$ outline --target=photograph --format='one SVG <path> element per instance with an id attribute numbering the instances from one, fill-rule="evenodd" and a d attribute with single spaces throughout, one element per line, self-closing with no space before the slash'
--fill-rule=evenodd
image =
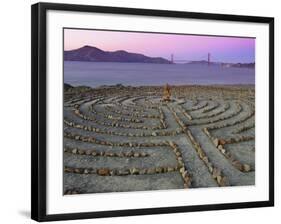
<path id="1" fill-rule="evenodd" d="M 256 37 L 208 35 L 201 33 L 170 33 L 118 30 L 110 30 L 63 27 L 63 69 L 63 157 L 63 195 L 118 192 L 167 190 L 195 190 L 199 188 L 209 188 L 247 186 L 255 186 L 255 51 Z"/>

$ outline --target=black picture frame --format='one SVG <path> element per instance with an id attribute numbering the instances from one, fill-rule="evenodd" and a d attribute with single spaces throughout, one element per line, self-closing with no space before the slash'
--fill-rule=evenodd
<path id="1" fill-rule="evenodd" d="M 31 108 L 32 134 L 31 173 L 32 177 L 31 184 L 31 218 L 38 221 L 47 221 L 109 217 L 170 213 L 215 210 L 262 207 L 274 206 L 274 18 L 266 17 L 231 15 L 174 11 L 169 11 L 145 9 L 110 7 L 81 5 L 46 3 L 37 3 L 32 6 L 32 15 L 31 20 L 32 30 L 31 34 L 32 38 L 31 53 L 32 64 L 31 65 L 32 80 L 31 87 L 32 103 Z M 269 201 L 262 201 L 237 203 L 215 204 L 188 206 L 166 207 L 139 209 L 77 213 L 59 214 L 46 215 L 46 130 L 47 126 L 46 115 L 46 55 L 46 12 L 49 10 L 57 10 L 81 12 L 95 12 L 115 14 L 134 15 L 163 17 L 186 18 L 225 21 L 246 22 L 263 23 L 269 25 L 269 107 Z"/>

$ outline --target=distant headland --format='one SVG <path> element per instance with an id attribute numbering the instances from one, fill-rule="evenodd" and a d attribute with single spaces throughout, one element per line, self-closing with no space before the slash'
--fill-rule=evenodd
<path id="1" fill-rule="evenodd" d="M 122 62 L 131 63 L 129 62 L 136 63 L 149 63 L 166 64 L 170 64 L 172 63 L 168 60 L 161 57 L 149 57 L 145 55 L 137 53 L 133 53 L 122 50 L 114 51 L 104 51 L 96 47 L 87 45 L 80 48 L 74 50 L 64 51 L 64 60 L 67 61 L 78 61 L 99 62 Z"/>

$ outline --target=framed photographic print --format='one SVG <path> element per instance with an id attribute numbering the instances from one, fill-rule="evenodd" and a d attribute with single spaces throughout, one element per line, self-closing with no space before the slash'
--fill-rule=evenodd
<path id="1" fill-rule="evenodd" d="M 32 218 L 38 221 L 44 221 L 138 215 L 258 207 L 274 205 L 274 18 L 172 11 L 45 3 L 39 3 L 32 6 Z"/>

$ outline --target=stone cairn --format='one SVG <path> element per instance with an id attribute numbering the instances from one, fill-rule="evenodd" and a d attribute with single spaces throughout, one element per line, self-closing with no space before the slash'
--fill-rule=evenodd
<path id="1" fill-rule="evenodd" d="M 167 102 L 171 101 L 171 89 L 169 85 L 167 83 L 164 87 L 163 95 L 162 100 L 163 102 Z"/>

